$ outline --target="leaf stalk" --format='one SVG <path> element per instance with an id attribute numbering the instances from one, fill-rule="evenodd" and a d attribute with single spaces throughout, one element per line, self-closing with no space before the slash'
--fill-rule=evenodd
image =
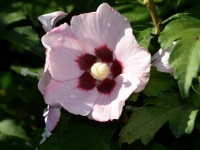
<path id="1" fill-rule="evenodd" d="M 162 20 L 158 17 L 155 7 L 155 4 L 153 0 L 144 0 L 144 3 L 147 7 L 150 13 L 153 23 L 155 27 L 155 34 L 159 34 L 163 29 L 162 24 L 161 25 Z"/>

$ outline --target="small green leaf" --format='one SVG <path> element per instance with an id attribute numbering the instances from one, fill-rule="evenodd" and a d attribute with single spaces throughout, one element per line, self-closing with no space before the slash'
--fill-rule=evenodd
<path id="1" fill-rule="evenodd" d="M 187 101 L 192 102 L 194 106 L 198 107 L 199 109 L 200 105 L 200 95 L 195 93 L 191 93 L 189 97 L 188 96 Z"/>
<path id="2" fill-rule="evenodd" d="M 147 25 L 145 26 L 133 26 L 133 34 L 135 35 L 136 39 L 140 45 L 141 46 L 147 49 L 148 49 L 149 43 L 150 45 L 150 40 L 153 38 L 152 33 L 151 35 L 153 29 L 152 25 Z"/>
<path id="3" fill-rule="evenodd" d="M 200 46 L 200 20 L 191 17 L 187 17 L 187 18 L 178 19 L 170 22 L 165 28 L 163 32 L 161 34 L 159 38 L 159 43 L 160 41 L 162 49 L 167 49 L 171 45 L 173 41 L 177 41 L 175 45 L 172 49 L 172 51 L 169 59 L 169 63 L 171 68 L 174 68 L 174 75 L 175 79 L 178 79 L 179 89 L 180 87 L 181 94 L 184 98 L 188 97 L 189 93 L 189 91 L 193 78 L 197 77 L 197 74 L 200 63 L 200 50 L 199 52 Z"/>
<path id="4" fill-rule="evenodd" d="M 151 67 L 150 76 L 150 78 L 147 85 L 143 91 L 141 91 L 145 94 L 150 97 L 151 96 L 157 96 L 160 92 L 170 90 L 173 85 L 174 87 L 175 83 L 175 82 L 173 78 L 167 73 L 158 72 L 156 68 L 155 67 Z"/>
<path id="5" fill-rule="evenodd" d="M 191 111 L 191 114 L 189 115 L 189 119 L 190 119 L 187 123 L 187 128 L 185 129 L 185 133 L 189 134 L 193 131 L 194 127 L 195 120 L 198 112 L 200 110 L 195 110 Z"/>
<path id="6" fill-rule="evenodd" d="M 131 143 L 140 138 L 143 144 L 147 144 L 154 136 L 157 131 L 168 121 L 169 121 L 170 127 L 176 137 L 179 137 L 185 133 L 185 129 L 187 125 L 187 122 L 189 119 L 190 112 L 197 109 L 196 107 L 180 98 L 179 95 L 166 93 L 167 94 L 163 94 L 160 98 L 156 98 L 146 99 L 145 102 L 145 106 L 147 107 L 143 107 L 135 109 L 132 114 L 129 120 L 129 123 L 121 130 L 120 137 L 120 143 L 128 142 L 127 143 L 129 144 Z M 154 105 L 156 106 L 151 106 Z"/>
<path id="7" fill-rule="evenodd" d="M 15 123 L 15 121 L 10 119 L 6 119 L 0 122 L 0 130 L 1 134 L 7 135 L 9 136 L 13 136 L 21 138 L 27 140 L 28 138 L 23 128 Z"/>
<path id="8" fill-rule="evenodd" d="M 133 102 L 136 102 L 138 98 L 138 96 L 141 94 L 139 93 L 132 93 L 134 94 L 130 94 L 132 95 L 127 99 Z"/>

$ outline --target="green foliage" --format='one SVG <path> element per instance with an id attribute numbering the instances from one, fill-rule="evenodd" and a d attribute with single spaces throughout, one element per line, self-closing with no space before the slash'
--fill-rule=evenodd
<path id="1" fill-rule="evenodd" d="M 135 93 L 131 94 L 131 96 L 127 99 L 133 102 L 136 102 L 138 98 L 139 94 L 140 93 Z"/>
<path id="2" fill-rule="evenodd" d="M 197 79 L 194 79 L 192 85 L 193 90 L 198 94 L 200 95 L 200 76 L 198 76 Z"/>
<path id="3" fill-rule="evenodd" d="M 13 149 L 22 150 L 32 150 L 30 143 L 26 141 L 25 140 L 14 136 L 2 135 L 0 137 L 0 150 L 15 150 Z"/>
<path id="4" fill-rule="evenodd" d="M 136 39 L 140 45 L 141 46 L 147 49 L 148 49 L 150 42 L 150 41 L 153 37 L 152 32 L 153 28 L 152 25 L 148 24 L 150 25 L 142 26 L 133 26 L 133 34 L 135 35 Z"/>
<path id="5" fill-rule="evenodd" d="M 189 134 L 192 133 L 192 132 L 194 128 L 195 121 L 197 114 L 199 110 L 195 110 L 191 111 L 191 114 L 189 115 L 189 119 L 190 119 L 187 123 L 187 128 L 185 128 L 185 133 Z"/>
<path id="6" fill-rule="evenodd" d="M 164 30 L 160 35 L 154 35 L 154 28 L 150 14 L 147 8 L 143 3 L 144 0 L 36 0 L 0 0 L 0 42 L 1 46 L 0 65 L 1 65 L 0 76 L 0 150 L 52 150 L 56 149 L 65 150 L 99 150 L 134 150 L 175 150 L 179 149 L 184 150 L 199 150 L 200 115 L 197 113 L 200 107 L 200 81 L 199 77 L 200 49 L 200 8 L 200 0 L 154 0 L 156 9 L 160 18 L 164 20 L 162 23 Z M 126 105 L 119 120 L 103 123 L 92 121 L 84 117 L 71 115 L 70 120 L 70 114 L 62 110 L 62 114 L 59 122 L 52 134 L 42 145 L 39 145 L 45 125 L 43 115 L 42 117 L 43 110 L 46 106 L 42 94 L 37 90 L 38 78 L 31 76 L 24 77 L 20 73 L 21 69 L 26 67 L 31 71 L 36 73 L 44 68 L 44 48 L 41 43 L 40 39 L 45 33 L 41 26 L 38 22 L 37 17 L 46 13 L 57 11 L 63 11 L 68 13 L 68 16 L 59 21 L 56 25 L 66 22 L 69 23 L 72 16 L 93 11 L 103 2 L 110 4 L 115 9 L 116 9 L 129 20 L 133 29 L 133 33 L 140 46 L 144 47 L 153 55 L 160 47 L 159 40 L 162 48 L 166 49 L 171 45 L 173 41 L 177 41 L 173 49 L 169 60 L 170 64 L 175 70 L 174 76 L 178 80 L 179 88 L 173 77 L 166 73 L 158 72 L 155 67 L 151 67 L 150 78 L 146 87 L 141 93 L 132 93 L 126 102 Z M 172 94 L 178 92 L 180 87 L 182 95 L 188 98 L 184 100 L 177 94 Z M 121 145 L 119 148 L 119 141 Z"/>
<path id="7" fill-rule="evenodd" d="M 7 119 L 0 122 L 0 130 L 1 134 L 3 134 L 9 136 L 13 136 L 21 138 L 27 140 L 28 138 L 24 130 L 21 126 L 16 124 L 14 120 Z"/>
<path id="8" fill-rule="evenodd" d="M 158 93 L 169 90 L 175 85 L 175 81 L 173 79 L 170 75 L 166 73 L 158 72 L 156 68 L 155 67 L 151 67 L 150 76 L 149 82 L 148 83 L 146 87 L 143 91 L 146 95 L 150 97 L 151 96 L 156 96 L 160 94 Z"/>
<path id="9" fill-rule="evenodd" d="M 110 141 L 113 135 L 116 130 L 117 124 L 117 122 L 99 123 L 93 121 L 85 120 L 81 118 L 77 118 L 79 119 L 72 120 L 67 124 L 65 133 L 63 134 L 62 141 L 59 140 L 60 134 L 59 132 L 54 132 L 52 136 L 45 142 L 41 145 L 39 149 L 42 150 L 56 150 L 54 149 L 61 150 L 67 150 L 71 149 L 76 150 L 84 149 L 97 150 L 109 150 L 110 148 Z"/>
<path id="10" fill-rule="evenodd" d="M 190 93 L 190 95 L 187 99 L 187 101 L 192 102 L 194 106 L 198 107 L 199 109 L 200 107 L 200 95 L 195 93 Z"/>
<path id="11" fill-rule="evenodd" d="M 44 50 L 41 45 L 39 41 L 40 41 L 39 37 L 38 36 L 33 29 L 29 26 L 25 27 L 17 27 L 12 30 L 7 30 L 9 31 L 4 30 L 2 33 L 0 38 L 2 38 L 11 42 L 17 47 L 15 48 L 21 52 L 25 52 L 23 51 L 28 50 L 34 53 L 35 54 L 42 55 L 42 51 L 44 54 Z"/>
<path id="12" fill-rule="evenodd" d="M 195 134 L 190 134 L 192 135 L 187 135 L 186 137 L 186 135 L 177 139 L 170 147 L 169 149 L 171 150 L 175 150 L 179 149 L 184 150 L 199 150 L 200 146 L 200 141 L 199 143 L 200 138 L 199 135 Z"/>
<path id="13" fill-rule="evenodd" d="M 146 145 L 143 144 L 139 141 L 136 142 L 129 145 L 127 144 L 123 144 L 121 147 L 122 150 L 167 150 L 167 148 L 161 144 L 157 142 L 152 141 L 150 142 Z M 112 150 L 116 150 L 118 149 L 114 149 Z"/>
<path id="14" fill-rule="evenodd" d="M 63 142 L 62 137 L 64 133 L 66 130 L 66 125 L 71 118 L 71 114 L 63 109 L 61 109 L 61 113 L 62 111 L 61 116 L 59 122 L 57 126 L 57 131 L 59 136 L 60 142 Z"/>
<path id="15" fill-rule="evenodd" d="M 197 74 L 200 63 L 200 53 L 199 49 L 200 45 L 200 20 L 198 20 L 194 18 L 189 17 L 185 17 L 185 18 L 175 20 L 169 23 L 161 34 L 159 38 L 159 43 L 160 41 L 162 49 L 167 49 L 172 43 L 172 42 L 177 40 L 176 44 L 175 45 L 172 50 L 169 60 L 170 67 L 174 68 L 174 77 L 179 80 L 178 81 L 179 86 L 181 93 L 184 98 L 188 96 L 189 95 L 189 91 L 192 81 L 193 78 L 197 77 Z"/>
<path id="16" fill-rule="evenodd" d="M 129 120 L 129 123 L 121 130 L 120 137 L 120 143 L 128 142 L 129 144 L 140 138 L 143 144 L 147 144 L 154 136 L 157 131 L 168 121 L 169 121 L 170 127 L 176 137 L 179 137 L 184 134 L 185 130 L 187 126 L 187 122 L 189 119 L 190 112 L 197 109 L 196 107 L 180 98 L 178 95 L 174 94 L 166 93 L 157 98 L 146 99 L 145 102 L 145 106 L 147 107 L 143 107 L 135 109 L 132 114 Z"/>

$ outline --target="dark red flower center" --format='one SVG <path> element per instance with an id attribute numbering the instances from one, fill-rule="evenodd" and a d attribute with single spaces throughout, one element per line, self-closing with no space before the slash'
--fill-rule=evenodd
<path id="1" fill-rule="evenodd" d="M 82 89 L 87 91 L 92 89 L 96 86 L 97 86 L 97 90 L 101 93 L 106 94 L 110 94 L 114 88 L 116 84 L 116 82 L 114 79 L 123 72 L 123 67 L 121 62 L 117 60 L 118 59 L 113 60 L 113 51 L 106 46 L 108 45 L 104 45 L 97 48 L 95 48 L 95 52 L 96 56 L 91 55 L 86 53 L 86 54 L 80 56 L 76 61 L 78 64 L 81 70 L 85 70 L 85 72 L 79 77 L 78 88 Z M 99 60 L 102 62 L 107 63 L 110 67 L 111 77 L 112 75 L 111 79 L 110 76 L 105 79 L 102 81 L 98 81 L 92 77 L 92 75 L 88 71 L 94 64 L 98 60 Z M 98 86 L 97 84 L 98 82 Z"/>
<path id="2" fill-rule="evenodd" d="M 111 50 L 106 46 L 108 45 L 104 45 L 102 46 L 98 47 L 100 48 L 95 48 L 95 53 L 98 58 L 103 62 L 108 63 L 113 61 L 113 54 Z"/>

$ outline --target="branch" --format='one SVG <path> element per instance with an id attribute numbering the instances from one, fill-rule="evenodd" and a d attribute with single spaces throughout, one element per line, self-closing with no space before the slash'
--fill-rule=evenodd
<path id="1" fill-rule="evenodd" d="M 161 20 L 158 16 L 156 11 L 154 1 L 152 0 L 144 0 L 144 3 L 147 7 L 150 13 L 153 23 L 155 27 L 155 34 L 159 34 L 163 29 L 162 25 L 161 24 Z"/>

